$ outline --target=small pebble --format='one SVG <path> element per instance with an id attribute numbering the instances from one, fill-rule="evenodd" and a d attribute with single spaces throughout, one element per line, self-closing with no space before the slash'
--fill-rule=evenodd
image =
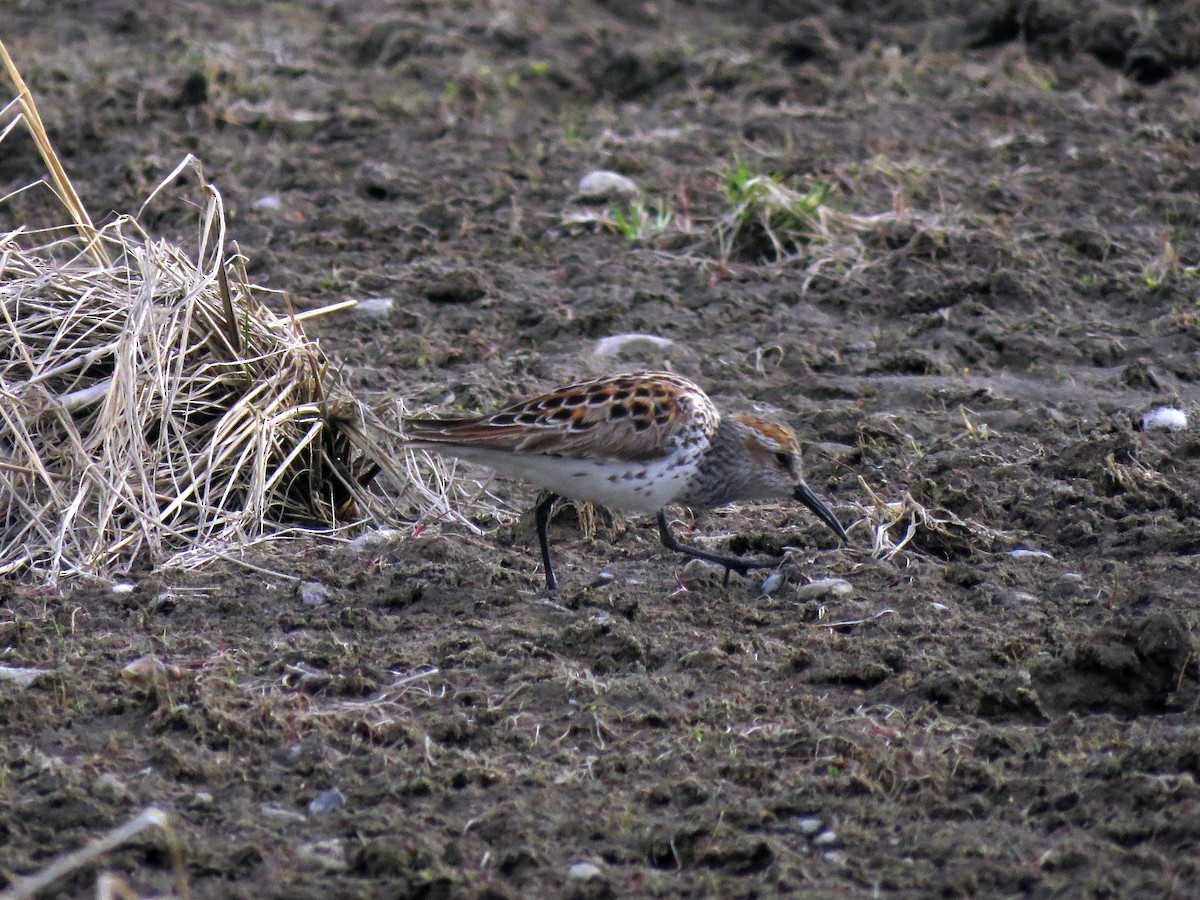
<path id="1" fill-rule="evenodd" d="M 836 832 L 830 830 L 826 830 L 815 836 L 812 841 L 813 845 L 819 847 L 831 847 L 840 843 L 840 839 Z"/>
<path id="2" fill-rule="evenodd" d="M 252 202 L 252 207 L 272 211 L 277 211 L 282 209 L 283 204 L 281 198 L 277 195 L 272 194 L 270 195 L 265 195 L 257 199 Z"/>
<path id="3" fill-rule="evenodd" d="M 1089 605 L 1097 600 L 1096 594 L 1092 592 L 1085 592 L 1083 578 L 1077 573 L 1062 573 L 1052 582 L 1047 583 L 1045 587 L 1050 596 L 1072 600 L 1083 605 Z"/>
<path id="4" fill-rule="evenodd" d="M 640 189 L 632 180 L 618 173 L 607 170 L 598 170 L 589 173 L 581 178 L 577 187 L 576 198 L 581 201 L 603 202 L 611 199 L 634 198 L 640 194 Z"/>
<path id="5" fill-rule="evenodd" d="M 945 611 L 949 609 L 949 606 L 940 602 L 936 601 L 930 601 L 929 605 L 936 611 Z"/>
<path id="6" fill-rule="evenodd" d="M 319 606 L 325 604 L 328 598 L 328 592 L 326 588 L 322 583 L 313 581 L 306 581 L 299 584 L 298 589 L 300 598 L 303 603 L 310 606 Z"/>
<path id="7" fill-rule="evenodd" d="M 589 881 L 596 878 L 602 877 L 602 870 L 596 865 L 590 862 L 584 861 L 580 861 L 571 865 L 567 873 L 567 879 L 577 881 Z"/>
<path id="8" fill-rule="evenodd" d="M 358 300 L 353 310 L 362 315 L 374 318 L 387 318 L 393 310 L 394 297 L 374 297 Z"/>
<path id="9" fill-rule="evenodd" d="M 366 531 L 350 542 L 347 546 L 353 552 L 360 553 L 374 549 L 379 546 L 393 541 L 397 541 L 403 538 L 406 534 L 400 529 L 383 528 Z"/>
<path id="10" fill-rule="evenodd" d="M 796 596 L 803 600 L 814 600 L 830 598 L 842 598 L 852 596 L 854 591 L 853 587 L 848 581 L 838 578 L 826 578 L 816 580 L 796 588 Z"/>
<path id="11" fill-rule="evenodd" d="M 630 353 L 648 355 L 671 346 L 674 342 L 670 339 L 654 335 L 641 333 L 626 333 L 628 334 L 611 335 L 598 339 L 593 349 L 593 355 L 601 357 L 609 357 L 624 353 Z"/>
<path id="12" fill-rule="evenodd" d="M 1187 416 L 1182 410 L 1170 407 L 1158 407 L 1143 414 L 1140 421 L 1141 430 L 1157 430 L 1179 431 L 1185 429 L 1188 424 Z"/>
<path id="13" fill-rule="evenodd" d="M 214 797 L 210 792 L 201 790 L 196 792 L 190 800 L 188 804 L 191 809 L 202 809 L 212 806 L 214 802 Z"/>
<path id="14" fill-rule="evenodd" d="M 128 790 L 126 785 L 121 779 L 110 773 L 105 773 L 98 776 L 92 784 L 92 793 L 99 799 L 116 804 L 123 802 L 127 796 Z"/>
<path id="15" fill-rule="evenodd" d="M 27 688 L 40 676 L 49 671 L 30 667 L 22 667 L 0 666 L 0 681 L 11 683 L 21 690 Z"/>
<path id="16" fill-rule="evenodd" d="M 112 591 L 114 594 L 123 595 L 132 593 L 135 587 L 134 583 L 122 582 L 112 584 Z"/>
<path id="17" fill-rule="evenodd" d="M 294 810 L 288 809 L 272 804 L 262 804 L 260 807 L 260 814 L 265 817 L 270 818 L 293 822 L 303 822 L 307 821 L 307 817 L 303 814 Z"/>
<path id="18" fill-rule="evenodd" d="M 1013 589 L 998 591 L 992 598 L 992 605 L 1006 607 L 1035 607 L 1038 603 L 1038 598 L 1030 593 Z"/>
<path id="19" fill-rule="evenodd" d="M 345 871 L 348 867 L 345 850 L 344 841 L 336 837 L 299 845 L 296 849 L 295 858 L 297 862 L 312 869 L 328 872 L 338 872 Z"/>
<path id="20" fill-rule="evenodd" d="M 344 807 L 347 803 L 347 798 L 339 789 L 335 787 L 320 794 L 311 801 L 308 807 L 309 813 L 315 815 L 321 814 Z"/>
<path id="21" fill-rule="evenodd" d="M 821 818 L 813 816 L 808 816 L 797 819 L 797 825 L 803 835 L 811 837 L 821 832 L 824 828 L 825 823 Z"/>
<path id="22" fill-rule="evenodd" d="M 1038 558 L 1053 559 L 1053 555 L 1045 551 L 1018 548 L 1007 552 L 1009 556 L 1016 558 Z"/>
<path id="23" fill-rule="evenodd" d="M 602 587 L 610 584 L 615 580 L 615 576 L 613 573 L 606 571 L 600 571 L 590 585 L 593 587 Z"/>
<path id="24" fill-rule="evenodd" d="M 761 595 L 765 596 L 769 596 L 783 584 L 784 578 L 779 572 L 773 572 L 766 577 L 761 584 L 760 591 Z"/>
<path id="25" fill-rule="evenodd" d="M 292 108 L 284 111 L 280 114 L 270 116 L 267 121 L 274 125 L 277 132 L 293 137 L 303 137 L 312 135 L 331 118 L 330 114 L 323 110 L 313 110 L 297 108 Z"/>

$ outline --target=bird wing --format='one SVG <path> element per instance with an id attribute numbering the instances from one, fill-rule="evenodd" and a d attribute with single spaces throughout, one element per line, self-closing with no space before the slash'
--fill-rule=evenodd
<path id="1" fill-rule="evenodd" d="M 640 372 L 585 381 L 475 417 L 442 419 L 420 417 L 404 420 L 404 434 L 412 443 L 476 448 L 574 458 L 644 461 L 663 457 L 676 448 L 697 440 L 707 441 L 718 426 L 719 414 L 707 395 L 691 381 L 670 373 Z"/>

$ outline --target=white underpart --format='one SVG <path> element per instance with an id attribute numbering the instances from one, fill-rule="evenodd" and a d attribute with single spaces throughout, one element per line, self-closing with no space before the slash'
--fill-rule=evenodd
<path id="1" fill-rule="evenodd" d="M 422 445 L 424 449 L 487 466 L 498 474 L 531 483 L 564 497 L 597 504 L 631 513 L 654 513 L 673 502 L 687 484 L 698 462 L 698 455 L 680 465 L 676 456 L 643 462 L 627 462 L 611 460 L 591 461 L 533 454 L 518 454 L 475 447 L 440 445 L 431 442 Z"/>

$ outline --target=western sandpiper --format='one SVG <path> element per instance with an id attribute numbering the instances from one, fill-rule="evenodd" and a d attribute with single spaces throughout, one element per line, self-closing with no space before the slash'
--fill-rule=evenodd
<path id="1" fill-rule="evenodd" d="M 672 534 L 664 510 L 669 505 L 711 509 L 738 501 L 796 499 L 807 507 L 845 542 L 848 535 L 838 519 L 804 482 L 799 442 L 792 428 L 754 415 L 722 415 L 705 392 L 688 379 L 666 372 L 638 372 L 582 381 L 483 415 L 461 418 L 408 418 L 403 433 L 412 446 L 488 466 L 498 473 L 537 484 L 550 493 L 536 505 L 535 518 L 548 590 L 556 590 L 547 532 L 552 504 L 561 497 L 599 504 L 627 512 L 656 514 L 662 544 L 671 550 L 714 563 L 745 576 L 751 568 L 772 567 L 776 562 L 718 553 L 682 543 Z"/>

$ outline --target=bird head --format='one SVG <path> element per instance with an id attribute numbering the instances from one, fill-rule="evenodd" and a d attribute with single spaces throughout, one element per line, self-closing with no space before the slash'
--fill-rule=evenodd
<path id="1" fill-rule="evenodd" d="M 844 541 L 849 540 L 846 531 L 834 514 L 807 485 L 803 476 L 801 447 L 796 433 L 786 425 L 749 415 L 732 416 L 746 453 L 748 465 L 739 475 L 741 496 L 745 499 L 771 500 L 788 497 L 801 503 L 809 509 Z"/>

